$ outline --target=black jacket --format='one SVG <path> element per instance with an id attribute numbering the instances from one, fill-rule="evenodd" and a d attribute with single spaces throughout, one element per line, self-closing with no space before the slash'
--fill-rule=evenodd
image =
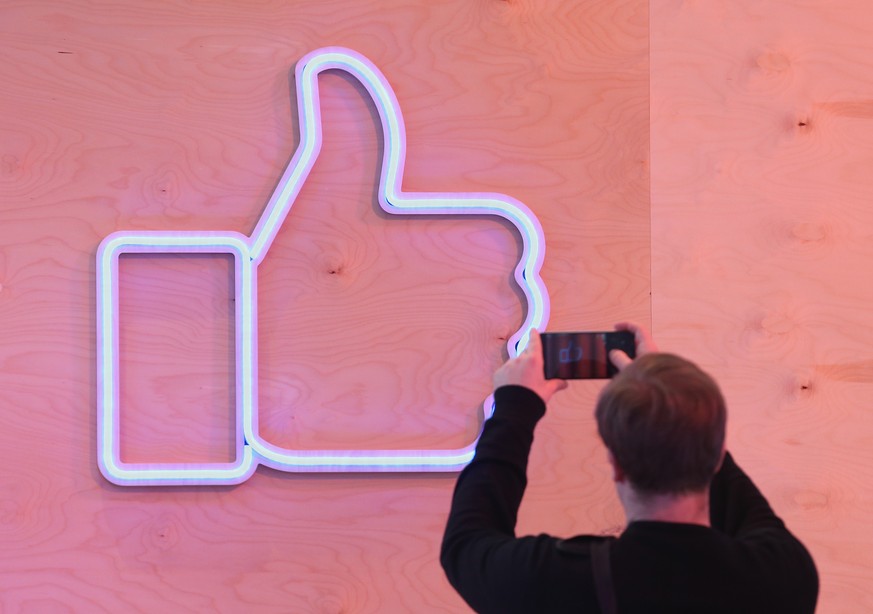
<path id="1" fill-rule="evenodd" d="M 711 486 L 711 527 L 663 522 L 631 522 L 619 538 L 579 536 L 566 541 L 546 534 L 518 538 L 514 535 L 517 513 L 526 484 L 526 469 L 535 425 L 545 413 L 545 405 L 537 395 L 524 387 L 508 386 L 495 391 L 495 413 L 485 424 L 473 459 L 458 478 L 442 546 L 441 562 L 450 582 L 473 609 L 481 613 L 599 613 L 591 567 L 590 543 L 610 539 L 610 561 L 618 609 L 621 614 L 693 613 L 801 614 L 814 612 L 818 591 L 818 575 L 808 551 L 785 527 L 753 483 L 728 454 Z"/>

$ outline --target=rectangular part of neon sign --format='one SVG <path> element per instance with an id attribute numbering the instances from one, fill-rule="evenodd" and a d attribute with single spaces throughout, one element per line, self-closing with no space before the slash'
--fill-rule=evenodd
<path id="1" fill-rule="evenodd" d="M 404 124 L 395 95 L 382 73 L 362 55 L 344 48 L 330 47 L 310 52 L 296 64 L 296 82 L 301 141 L 250 237 L 231 231 L 118 231 L 102 240 L 97 253 L 97 410 L 98 418 L 97 461 L 102 474 L 114 484 L 130 486 L 161 485 L 232 485 L 248 480 L 259 464 L 287 472 L 410 472 L 459 470 L 472 459 L 476 441 L 455 449 L 399 450 L 293 450 L 279 447 L 260 437 L 258 425 L 257 372 L 257 270 L 286 218 L 322 147 L 322 130 L 317 78 L 325 70 L 342 70 L 357 79 L 366 88 L 381 119 L 384 141 L 378 197 L 381 208 L 392 215 L 491 215 L 506 219 L 516 228 L 523 242 L 522 253 L 513 275 L 527 302 L 525 320 L 507 343 L 508 354 L 515 357 L 527 344 L 531 329 L 544 329 L 549 317 L 549 296 L 540 275 L 545 249 L 543 231 L 534 214 L 524 204 L 508 196 L 495 193 L 404 192 L 401 188 L 406 148 Z M 235 341 L 235 459 L 222 463 L 131 463 L 121 460 L 120 443 L 119 259 L 122 254 L 230 254 L 234 257 Z M 492 399 L 483 401 L 483 417 L 491 416 Z"/>

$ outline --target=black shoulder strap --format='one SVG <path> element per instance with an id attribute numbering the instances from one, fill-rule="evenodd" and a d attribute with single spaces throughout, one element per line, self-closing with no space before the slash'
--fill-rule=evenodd
<path id="1" fill-rule="evenodd" d="M 613 540 L 604 540 L 596 542 L 591 545 L 592 567 L 596 592 L 599 603 L 603 614 L 617 614 L 616 600 L 610 564 L 610 542 Z"/>

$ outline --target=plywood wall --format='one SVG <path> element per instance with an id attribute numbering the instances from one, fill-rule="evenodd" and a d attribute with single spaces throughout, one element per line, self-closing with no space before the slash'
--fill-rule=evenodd
<path id="1" fill-rule="evenodd" d="M 628 317 L 652 325 L 662 346 L 695 359 L 720 378 L 731 408 L 730 446 L 792 528 L 811 548 L 822 575 L 821 613 L 853 613 L 873 610 L 873 523 L 871 301 L 873 208 L 869 208 L 873 18 L 860 0 L 711 3 L 684 1 L 541 2 L 518 0 L 226 2 L 9 0 L 0 9 L 0 376 L 0 609 L 5 611 L 465 612 L 438 567 L 437 554 L 454 475 L 291 475 L 263 468 L 239 487 L 123 488 L 106 483 L 96 466 L 95 249 L 114 230 L 252 230 L 297 142 L 291 68 L 304 53 L 325 45 L 344 45 L 367 55 L 393 84 L 407 123 L 409 149 L 403 186 L 408 190 L 493 191 L 509 194 L 535 210 L 546 232 L 547 252 L 543 275 L 552 297 L 552 329 L 601 328 Z M 263 434 L 282 446 L 307 448 L 441 447 L 470 440 L 492 371 L 505 358 L 505 341 L 523 319 L 523 304 L 509 277 L 520 247 L 513 227 L 490 218 L 400 218 L 379 212 L 374 196 L 381 144 L 377 121 L 362 88 L 339 73 L 322 77 L 325 149 L 259 274 L 260 395 Z M 123 455 L 126 460 L 225 461 L 233 454 L 232 273 L 227 257 L 136 257 L 122 261 Z M 519 529 L 564 534 L 619 531 L 623 521 L 589 411 L 600 384 L 578 383 L 557 398 L 538 432 Z"/>
<path id="2" fill-rule="evenodd" d="M 821 573 L 820 612 L 845 614 L 873 611 L 873 413 L 873 220 L 871 167 L 873 135 L 873 16 L 867 3 L 842 0 L 837 2 L 776 1 L 719 3 L 668 1 L 651 13 L 653 319 L 662 343 L 699 359 L 721 380 L 730 406 L 729 446 L 757 481 L 779 513 L 810 548 Z"/>
<path id="3" fill-rule="evenodd" d="M 364 54 L 380 68 L 394 88 L 408 127 L 405 190 L 509 193 L 537 213 L 548 241 L 543 274 L 552 296 L 555 328 L 602 328 L 619 319 L 649 320 L 648 93 L 647 6 L 638 0 L 611 3 L 387 0 L 371 1 L 230 2 L 41 0 L 4 2 L 0 10 L 0 366 L 0 492 L 0 608 L 5 612 L 75 611 L 370 612 L 464 612 L 438 565 L 438 549 L 455 475 L 294 475 L 263 468 L 238 487 L 123 488 L 102 478 L 96 464 L 95 252 L 101 239 L 115 230 L 220 230 L 250 234 L 298 141 L 291 70 L 301 55 L 324 45 L 343 45 Z M 323 153 L 259 272 L 259 384 L 263 436 L 285 448 L 453 448 L 474 438 L 481 404 L 490 391 L 490 373 L 504 360 L 506 340 L 522 322 L 525 309 L 511 276 L 521 248 L 514 227 L 488 217 L 403 218 L 380 213 L 374 197 L 382 142 L 373 106 L 361 86 L 342 74 L 327 74 L 320 80 L 325 128 Z M 228 256 L 123 256 L 120 268 L 122 458 L 134 462 L 228 461 L 233 454 L 233 269 Z M 601 461 L 587 409 L 596 387 L 587 386 L 568 395 L 543 433 L 555 462 L 538 462 L 539 495 L 525 512 L 525 527 L 566 531 L 604 528 L 589 508 L 614 521 L 616 509 L 602 474 L 587 480 L 577 461 L 580 439 Z M 584 509 L 565 497 L 565 475 L 597 492 Z"/>

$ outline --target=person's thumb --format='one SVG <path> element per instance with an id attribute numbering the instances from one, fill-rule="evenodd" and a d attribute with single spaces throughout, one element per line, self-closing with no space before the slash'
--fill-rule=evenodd
<path id="1" fill-rule="evenodd" d="M 614 349 L 609 352 L 609 357 L 611 361 L 616 367 L 620 371 L 622 370 L 630 364 L 631 364 L 632 360 L 623 350 Z"/>

